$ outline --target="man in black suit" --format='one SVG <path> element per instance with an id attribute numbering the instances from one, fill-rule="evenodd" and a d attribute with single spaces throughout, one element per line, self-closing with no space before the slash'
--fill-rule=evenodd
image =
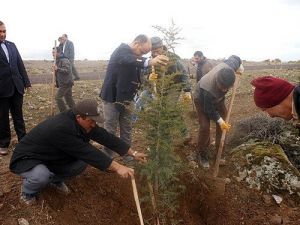
<path id="1" fill-rule="evenodd" d="M 79 80 L 80 78 L 74 64 L 75 55 L 74 46 L 73 42 L 69 40 L 67 34 L 64 34 L 60 37 L 61 39 L 60 45 L 62 48 L 64 56 L 68 58 L 70 61 L 72 65 L 72 71 L 74 78 L 74 80 Z"/>
<path id="2" fill-rule="evenodd" d="M 141 72 L 142 68 L 146 68 L 149 66 L 161 65 L 165 66 L 169 60 L 167 56 L 159 55 L 154 58 L 146 58 L 142 56 L 151 51 L 151 40 L 145 35 L 138 35 L 133 41 L 132 43 L 128 44 L 123 43 L 113 52 L 109 61 L 104 82 L 101 91 L 100 96 L 103 101 L 104 117 L 105 120 L 104 127 L 110 133 L 115 134 L 119 125 L 120 129 L 120 138 L 128 144 L 131 144 L 131 119 L 133 103 L 133 99 L 138 89 L 141 82 Z M 113 151 L 105 147 L 104 150 L 109 156 L 113 157 Z"/>
<path id="3" fill-rule="evenodd" d="M 0 20 L 0 41 L 1 45 L 0 50 L 0 155 L 8 155 L 8 147 L 10 143 L 11 137 L 11 133 L 9 119 L 9 112 L 11 113 L 15 130 L 19 141 L 24 137 L 26 133 L 22 110 L 24 89 L 31 87 L 31 85 L 26 71 L 21 57 L 14 43 L 5 40 L 6 38 L 6 28 L 4 23 Z"/>

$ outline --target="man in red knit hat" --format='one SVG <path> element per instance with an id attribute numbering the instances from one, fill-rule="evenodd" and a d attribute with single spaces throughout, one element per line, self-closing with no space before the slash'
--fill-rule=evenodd
<path id="1" fill-rule="evenodd" d="M 271 76 L 260 77 L 252 80 L 251 84 L 255 87 L 254 94 L 254 101 L 256 105 L 264 111 L 269 114 L 270 117 L 279 117 L 285 119 L 285 120 L 298 119 L 300 115 L 300 86 L 296 86 L 285 80 L 277 77 Z"/>

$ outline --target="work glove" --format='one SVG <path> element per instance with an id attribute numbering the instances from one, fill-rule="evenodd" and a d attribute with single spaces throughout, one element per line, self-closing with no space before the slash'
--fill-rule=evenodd
<path id="1" fill-rule="evenodd" d="M 238 69 L 237 69 L 236 73 L 240 75 L 242 75 L 243 71 L 244 73 L 244 68 L 242 63 Z"/>
<path id="2" fill-rule="evenodd" d="M 154 73 L 152 73 L 150 74 L 148 79 L 150 80 L 148 81 L 156 81 L 158 78 L 158 74 Z"/>
<path id="3" fill-rule="evenodd" d="M 183 95 L 183 102 L 186 103 L 191 103 L 192 99 L 191 93 L 189 92 L 185 92 Z"/>
<path id="4" fill-rule="evenodd" d="M 223 120 L 221 117 L 218 121 L 219 125 L 223 132 L 225 130 L 228 132 L 231 127 L 231 125 Z"/>

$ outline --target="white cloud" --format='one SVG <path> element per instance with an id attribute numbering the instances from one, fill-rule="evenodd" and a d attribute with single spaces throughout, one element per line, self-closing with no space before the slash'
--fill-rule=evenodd
<path id="1" fill-rule="evenodd" d="M 178 2 L 157 0 L 148 1 L 130 0 L 124 1 L 120 0 L 100 1 L 94 0 L 76 1 L 66 0 L 62 1 L 10 0 L 2 3 L 1 8 L 14 10 L 2 10 L 0 19 L 5 23 L 8 31 L 7 39 L 15 42 L 24 58 L 36 58 L 40 59 L 51 58 L 51 48 L 59 35 L 67 33 L 75 45 L 76 59 L 108 59 L 113 50 L 122 42 L 130 42 L 137 34 L 160 35 L 150 26 L 157 25 L 168 27 L 172 18 L 178 26 L 182 28 L 181 36 L 185 38 L 175 51 L 183 58 L 190 58 L 195 50 L 202 50 L 209 58 L 218 58 L 227 57 L 232 54 L 239 54 L 243 59 L 252 60 L 262 60 L 268 58 L 280 58 L 284 60 L 300 60 L 299 44 L 300 36 L 300 15 L 299 11 L 300 5 L 298 1 L 268 0 L 229 0 L 225 1 L 219 0 L 187 0 Z"/>

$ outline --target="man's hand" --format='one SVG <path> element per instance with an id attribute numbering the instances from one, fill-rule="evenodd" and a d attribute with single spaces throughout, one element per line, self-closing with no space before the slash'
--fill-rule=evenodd
<path id="1" fill-rule="evenodd" d="M 28 95 L 31 91 L 32 87 L 30 86 L 28 87 L 26 87 L 26 92 Z"/>
<path id="2" fill-rule="evenodd" d="M 114 161 L 113 160 L 109 168 L 108 169 L 109 171 L 113 171 L 117 173 L 120 177 L 124 178 L 128 178 L 129 176 L 132 177 L 134 176 L 134 169 L 124 166 Z"/>
<path id="3" fill-rule="evenodd" d="M 149 65 L 151 66 L 155 66 L 159 65 L 166 66 L 169 60 L 170 59 L 166 56 L 164 55 L 160 55 L 156 56 L 156 57 L 149 60 Z"/>
<path id="4" fill-rule="evenodd" d="M 57 65 L 54 65 L 52 66 L 55 71 L 58 69 Z"/>
<path id="5" fill-rule="evenodd" d="M 223 120 L 221 117 L 218 121 L 219 125 L 223 132 L 225 130 L 228 132 L 231 127 L 231 125 Z"/>
<path id="6" fill-rule="evenodd" d="M 220 124 L 220 126 L 222 130 L 226 130 L 228 132 L 230 130 L 231 126 L 228 122 L 227 124 L 224 120 L 224 122 Z"/>
<path id="7" fill-rule="evenodd" d="M 140 152 L 134 151 L 130 148 L 128 151 L 128 154 L 132 156 L 132 158 L 133 156 L 135 160 L 142 162 L 146 162 L 146 158 L 148 155 L 144 153 Z"/>
<path id="8" fill-rule="evenodd" d="M 154 73 L 151 73 L 149 76 L 149 80 L 152 81 L 156 81 L 158 78 L 158 74 Z"/>

